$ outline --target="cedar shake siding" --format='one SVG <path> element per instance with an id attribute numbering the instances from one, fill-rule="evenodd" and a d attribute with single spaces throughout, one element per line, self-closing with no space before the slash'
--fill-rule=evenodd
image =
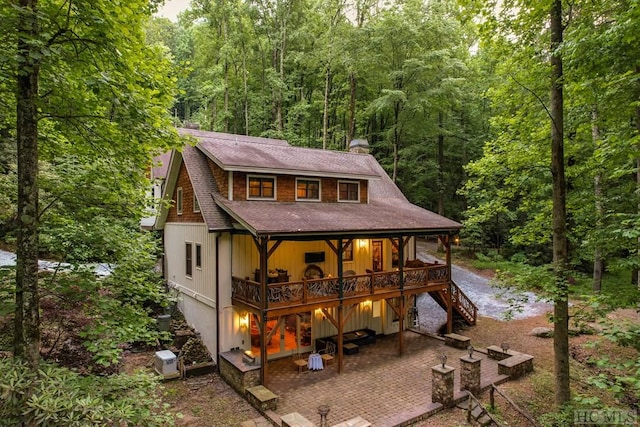
<path id="1" fill-rule="evenodd" d="M 228 178 L 228 173 L 223 170 L 210 159 L 207 159 L 207 163 L 210 170 L 215 180 L 219 190 L 220 194 L 224 197 L 228 197 L 229 192 L 228 183 L 229 185 Z"/>
<path id="2" fill-rule="evenodd" d="M 204 220 L 200 212 L 194 212 L 194 191 L 184 164 L 182 164 L 179 171 L 175 188 L 171 198 L 172 200 L 172 206 L 168 209 L 167 222 L 203 223 Z M 181 215 L 177 215 L 177 189 L 181 186 L 183 194 L 183 206 Z"/>
<path id="3" fill-rule="evenodd" d="M 276 201 L 281 202 L 296 202 L 296 179 L 320 180 L 321 184 L 321 202 L 328 203 L 334 203 L 338 202 L 338 179 L 332 178 L 322 178 L 305 176 L 279 175 L 255 174 L 248 174 L 252 176 L 258 176 L 275 177 Z M 233 200 L 240 201 L 247 201 L 247 174 L 243 172 L 233 172 Z M 359 203 L 367 203 L 368 199 L 368 180 L 356 180 L 353 182 L 359 182 L 360 196 Z M 298 204 L 304 201 L 297 201 Z M 216 181 L 220 184 L 216 176 Z M 224 192 L 222 196 L 227 196 Z"/>

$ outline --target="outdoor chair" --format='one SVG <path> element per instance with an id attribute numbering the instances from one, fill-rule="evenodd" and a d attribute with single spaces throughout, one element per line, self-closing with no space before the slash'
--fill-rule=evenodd
<path id="1" fill-rule="evenodd" d="M 300 374 L 303 370 L 307 369 L 308 371 L 308 360 L 301 355 L 301 354 L 297 352 L 293 354 L 293 361 L 295 365 L 298 369 L 298 374 Z"/>
<path id="2" fill-rule="evenodd" d="M 327 342 L 325 348 L 319 352 L 323 361 L 323 363 L 328 364 L 334 361 L 335 353 L 335 345 L 331 342 Z"/>

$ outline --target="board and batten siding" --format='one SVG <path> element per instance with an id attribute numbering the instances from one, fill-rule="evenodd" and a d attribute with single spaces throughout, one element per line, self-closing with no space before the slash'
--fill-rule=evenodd
<path id="1" fill-rule="evenodd" d="M 287 270 L 291 281 L 297 281 L 301 280 L 307 267 L 312 264 L 305 263 L 305 252 L 325 252 L 325 261 L 312 263 L 322 268 L 324 275 L 338 276 L 337 257 L 325 241 L 316 241 L 302 242 L 284 241 L 268 259 L 268 270 L 282 269 Z M 237 277 L 254 279 L 255 270 L 259 268 L 259 253 L 252 237 L 244 235 L 237 235 L 233 237 L 232 274 Z M 365 239 L 353 239 L 354 252 L 353 261 L 343 261 L 343 271 L 353 270 L 357 274 L 365 274 L 367 269 L 372 269 L 371 248 L 370 241 Z M 386 239 L 382 239 L 385 251 L 384 261 L 387 269 L 391 269 L 391 243 Z M 336 244 L 335 240 L 331 241 Z"/>
<path id="2" fill-rule="evenodd" d="M 215 307 L 216 294 L 215 289 L 215 247 L 216 234 L 208 232 L 205 224 L 174 223 L 166 223 L 165 228 L 165 242 L 171 242 L 170 246 L 165 244 L 166 278 L 170 284 L 175 285 L 181 290 L 196 298 L 200 297 L 204 303 Z M 186 276 L 186 243 L 192 243 L 192 273 L 191 277 Z M 196 245 L 201 245 L 202 251 L 202 268 L 196 268 Z"/>

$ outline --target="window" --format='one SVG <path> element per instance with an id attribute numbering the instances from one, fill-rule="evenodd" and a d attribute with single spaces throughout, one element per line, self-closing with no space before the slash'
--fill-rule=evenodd
<path id="1" fill-rule="evenodd" d="M 348 245 L 345 246 L 343 252 L 343 261 L 353 261 L 353 240 L 351 240 Z"/>
<path id="2" fill-rule="evenodd" d="M 248 177 L 248 199 L 275 199 L 275 179 L 268 177 Z"/>
<path id="3" fill-rule="evenodd" d="M 193 202 L 193 212 L 195 213 L 199 213 L 200 211 L 200 206 L 197 198 L 194 193 Z"/>
<path id="4" fill-rule="evenodd" d="M 320 201 L 320 180 L 296 179 L 296 200 L 313 200 Z"/>
<path id="5" fill-rule="evenodd" d="M 192 257 L 192 244 L 190 243 L 186 243 L 186 258 L 185 273 L 187 277 L 191 277 L 192 275 L 193 264 L 191 263 L 193 262 Z"/>
<path id="6" fill-rule="evenodd" d="M 398 268 L 399 266 L 399 246 L 401 243 L 401 239 L 392 239 L 392 267 L 394 268 Z"/>
<path id="7" fill-rule="evenodd" d="M 352 201 L 359 202 L 359 182 L 348 182 L 338 182 L 338 201 Z"/>
<path id="8" fill-rule="evenodd" d="M 177 214 L 181 216 L 183 209 L 183 191 L 182 187 L 178 187 L 176 191 L 176 204 Z"/>
<path id="9" fill-rule="evenodd" d="M 203 268 L 202 267 L 202 249 L 201 244 L 196 244 L 195 247 L 196 252 L 195 259 L 195 267 L 199 269 Z"/>

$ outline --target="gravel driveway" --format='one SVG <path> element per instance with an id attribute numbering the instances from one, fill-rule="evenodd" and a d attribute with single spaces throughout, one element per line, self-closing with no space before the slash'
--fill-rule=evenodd
<path id="1" fill-rule="evenodd" d="M 452 279 L 458 286 L 478 307 L 479 315 L 503 320 L 510 311 L 511 306 L 508 299 L 514 295 L 505 294 L 504 290 L 493 287 L 488 279 L 456 265 L 452 265 Z M 446 312 L 427 294 L 420 294 L 417 301 L 420 329 L 435 334 L 442 325 L 446 323 Z M 524 295 L 528 298 L 523 304 L 522 310 L 511 313 L 513 319 L 522 319 L 540 315 L 552 309 L 552 305 L 548 303 L 539 301 L 534 293 L 529 292 Z M 427 249 L 428 243 L 420 241 L 417 243 L 418 257 L 421 261 L 430 262 L 438 260 L 442 264 L 445 261 L 428 254 Z"/>

